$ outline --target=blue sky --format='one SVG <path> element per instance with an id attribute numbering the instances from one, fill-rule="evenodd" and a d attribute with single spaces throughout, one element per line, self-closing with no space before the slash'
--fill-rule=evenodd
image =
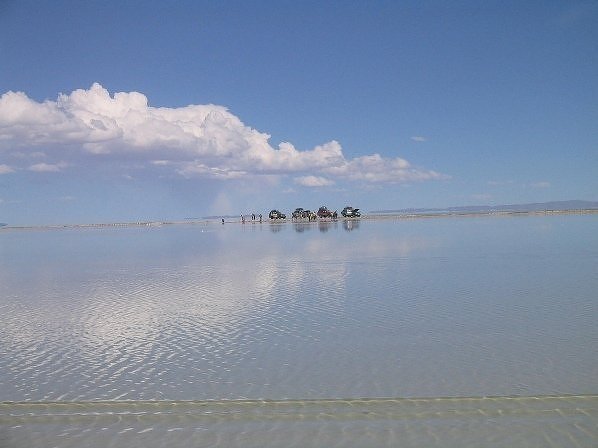
<path id="1" fill-rule="evenodd" d="M 180 219 L 210 215 L 262 212 L 278 209 L 356 206 L 366 210 L 532 202 L 575 199 L 598 200 L 598 3 L 581 1 L 476 2 L 228 1 L 0 1 L 0 223 L 35 224 Z"/>

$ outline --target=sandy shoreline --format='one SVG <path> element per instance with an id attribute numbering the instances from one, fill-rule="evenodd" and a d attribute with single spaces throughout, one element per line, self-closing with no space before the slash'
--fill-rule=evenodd
<path id="1" fill-rule="evenodd" d="M 566 210 L 522 211 L 463 212 L 415 213 L 383 213 L 365 214 L 358 218 L 346 218 L 340 217 L 335 221 L 376 220 L 387 220 L 391 219 L 403 220 L 439 218 L 511 217 L 524 216 L 580 215 L 598 214 L 598 209 L 572 209 Z M 22 226 L 15 226 L 7 225 L 0 227 L 0 232 L 19 230 L 46 230 L 69 229 L 120 228 L 145 227 L 156 227 L 178 225 L 208 225 L 221 224 L 221 218 L 205 218 L 204 219 L 177 221 L 149 221 L 127 222 L 101 223 L 66 224 Z M 267 224 L 279 224 L 333 222 L 329 219 L 308 222 L 307 220 L 294 221 L 290 219 L 276 220 L 264 219 L 261 223 L 258 219 L 253 221 L 246 218 L 244 225 Z M 239 218 L 225 218 L 225 224 L 243 224 Z"/>

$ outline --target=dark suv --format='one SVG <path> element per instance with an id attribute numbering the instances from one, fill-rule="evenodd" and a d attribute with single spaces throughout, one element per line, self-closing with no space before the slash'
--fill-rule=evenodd
<path id="1" fill-rule="evenodd" d="M 348 206 L 341 211 L 341 215 L 346 218 L 353 217 L 360 217 L 361 215 L 358 208 L 355 208 Z"/>
<path id="2" fill-rule="evenodd" d="M 269 214 L 269 218 L 272 219 L 286 219 L 286 215 L 277 210 L 271 210 Z"/>

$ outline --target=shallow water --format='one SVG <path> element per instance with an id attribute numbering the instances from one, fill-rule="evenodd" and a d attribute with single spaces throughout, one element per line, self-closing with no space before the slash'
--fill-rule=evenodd
<path id="1" fill-rule="evenodd" d="M 302 447 L 350 446 L 355 447 L 382 446 L 428 446 L 451 447 L 536 446 L 540 447 L 595 446 L 598 396 L 567 396 L 563 397 L 504 397 L 482 398 L 314 400 L 272 401 L 169 401 L 27 403 L 0 405 L 0 417 L 10 425 L 4 434 L 0 433 L 1 446 L 122 447 L 192 446 L 255 447 L 271 446 Z"/>
<path id="2" fill-rule="evenodd" d="M 530 442 L 530 446 L 546 446 L 532 441 L 568 434 L 583 447 L 595 444 L 598 379 L 598 327 L 596 323 L 598 280 L 598 217 L 569 215 L 501 218 L 448 218 L 405 220 L 373 220 L 306 224 L 234 223 L 153 228 L 75 229 L 44 231 L 0 231 L 0 401 L 42 406 L 47 402 L 74 403 L 84 407 L 91 401 L 127 402 L 126 406 L 149 406 L 146 401 L 203 403 L 207 400 L 273 400 L 277 403 L 308 403 L 284 412 L 292 417 L 265 421 L 258 405 L 252 408 L 260 417 L 243 424 L 229 417 L 209 423 L 211 437 L 223 437 L 230 446 L 239 434 L 255 434 L 239 446 L 261 446 L 274 434 L 300 446 L 329 446 L 334 438 L 344 446 L 389 446 L 398 434 L 403 444 L 426 446 L 445 432 L 443 441 L 466 442 L 476 420 L 489 418 L 481 401 L 479 415 L 463 413 L 461 402 L 451 402 L 458 429 L 447 437 L 447 419 L 377 418 L 379 403 L 370 401 L 361 411 L 367 418 L 344 417 L 347 409 L 336 407 L 329 417 L 305 418 L 302 411 L 323 399 L 342 404 L 358 398 L 379 398 L 401 413 L 404 409 L 394 401 L 403 398 L 474 397 L 554 397 L 565 401 L 530 417 L 505 414 L 471 440 L 502 447 L 508 433 Z M 77 438 L 57 435 L 75 427 L 70 409 L 61 419 L 17 421 L 22 404 L 3 404 L 1 437 L 15 446 L 46 446 L 44 436 L 57 446 L 95 446 L 110 433 L 116 445 L 133 446 L 132 436 L 150 427 L 120 419 L 117 426 L 93 424 L 88 432 L 72 429 Z M 194 423 L 173 411 L 158 425 L 170 439 L 152 446 L 173 442 L 207 447 L 214 441 L 197 443 Z M 573 394 L 586 403 L 585 412 L 558 413 Z M 182 430 L 167 431 L 167 426 L 180 419 Z M 359 426 L 373 438 L 354 438 Z"/>

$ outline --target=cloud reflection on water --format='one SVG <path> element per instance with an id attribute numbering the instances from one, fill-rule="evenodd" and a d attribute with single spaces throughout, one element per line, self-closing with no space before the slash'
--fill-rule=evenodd
<path id="1" fill-rule="evenodd" d="M 124 240 L 119 239 L 103 254 L 99 253 L 94 239 L 99 237 L 101 245 L 110 245 L 114 233 L 78 233 L 84 244 L 80 247 L 52 246 L 46 256 L 33 260 L 27 272 L 0 271 L 5 297 L 12 297 L 6 310 L 6 324 L 1 331 L 3 359 L 8 360 L 8 377 L 29 377 L 8 398 L 18 399 L 29 388 L 33 398 L 161 398 L 156 394 L 165 387 L 178 389 L 177 397 L 182 398 L 180 381 L 189 381 L 204 391 L 213 390 L 221 395 L 234 377 L 233 369 L 252 363 L 247 357 L 259 358 L 260 346 L 270 347 L 278 339 L 313 344 L 323 329 L 318 322 L 325 316 L 339 318 L 345 314 L 348 273 L 357 253 L 360 258 L 404 255 L 414 250 L 425 250 L 429 243 L 426 239 L 368 237 L 346 240 L 349 235 L 338 222 L 319 223 L 295 223 L 292 228 L 315 229 L 319 232 L 283 234 L 263 232 L 256 226 L 249 235 L 241 228 L 230 228 L 198 234 L 192 229 L 173 229 L 146 235 L 152 245 L 136 240 L 142 234 L 133 232 Z M 57 368 L 42 354 L 60 352 L 61 376 L 45 382 L 39 379 Z M 44 263 L 45 259 L 67 260 L 75 248 L 81 255 L 78 260 L 65 263 Z M 144 243 L 142 254 L 135 248 Z M 278 357 L 288 356 L 284 350 Z"/>

